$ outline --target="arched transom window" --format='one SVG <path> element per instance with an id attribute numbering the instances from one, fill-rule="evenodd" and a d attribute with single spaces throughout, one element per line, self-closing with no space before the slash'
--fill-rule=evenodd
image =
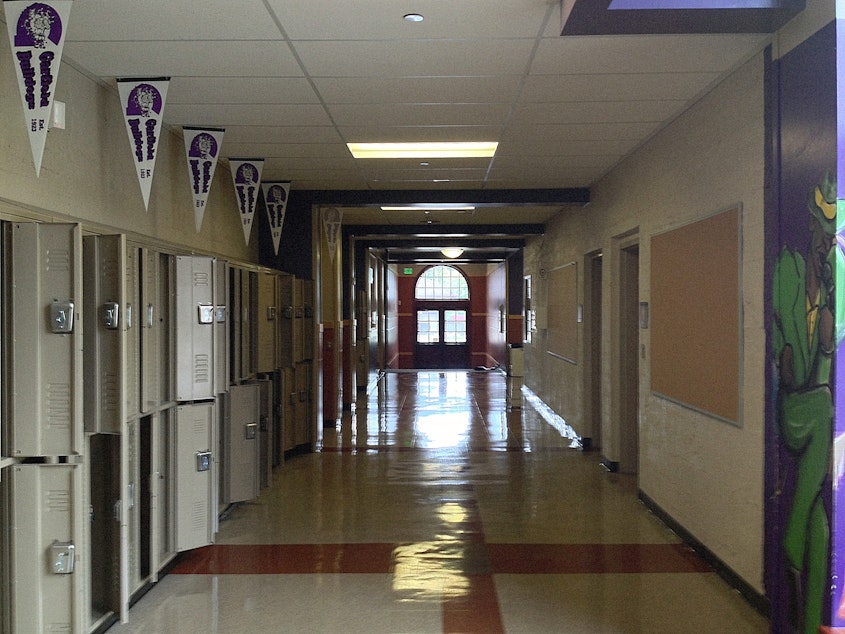
<path id="1" fill-rule="evenodd" d="M 466 280 L 458 270 L 452 267 L 443 265 L 437 265 L 428 269 L 421 274 L 417 281 L 415 289 L 415 298 L 423 300 L 469 300 L 469 290 Z"/>

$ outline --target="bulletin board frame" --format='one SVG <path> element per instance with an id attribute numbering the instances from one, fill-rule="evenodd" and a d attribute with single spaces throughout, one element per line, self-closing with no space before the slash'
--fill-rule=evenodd
<path id="1" fill-rule="evenodd" d="M 651 368 L 651 389 L 653 394 L 741 427 L 742 302 L 741 293 L 741 240 L 742 206 L 737 204 L 716 213 L 651 236 L 650 318 Z"/>
<path id="2" fill-rule="evenodd" d="M 549 270 L 546 277 L 547 291 L 547 353 L 573 364 L 577 364 L 578 358 L 578 287 L 577 262 L 573 261 Z"/>

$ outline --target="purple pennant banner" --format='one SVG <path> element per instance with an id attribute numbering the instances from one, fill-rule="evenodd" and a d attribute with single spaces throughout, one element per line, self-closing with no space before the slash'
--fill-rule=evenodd
<path id="1" fill-rule="evenodd" d="M 271 230 L 275 254 L 278 255 L 281 234 L 291 183 L 289 182 L 264 182 L 262 185 L 267 215 Z"/>
<path id="2" fill-rule="evenodd" d="M 260 187 L 261 175 L 265 159 L 246 159 L 230 158 L 229 163 L 236 195 L 246 244 L 249 244 L 250 235 Z"/>
<path id="3" fill-rule="evenodd" d="M 157 78 L 155 79 L 118 79 L 118 88 L 128 136 L 136 167 L 138 180 L 141 188 L 145 209 L 148 207 L 159 138 L 161 134 L 164 107 L 170 78 Z"/>
<path id="4" fill-rule="evenodd" d="M 28 1 L 10 0 L 3 2 L 5 9 L 5 17 L 21 96 L 36 174 L 39 176 L 54 98 L 54 91 L 59 71 L 66 30 L 72 2 L 68 0 L 56 0 L 33 3 Z"/>
<path id="5" fill-rule="evenodd" d="M 225 130 L 218 128 L 205 128 L 183 127 L 183 134 L 186 152 L 188 170 L 194 204 L 195 225 L 196 233 L 200 231 L 215 169 L 217 164 Z"/>

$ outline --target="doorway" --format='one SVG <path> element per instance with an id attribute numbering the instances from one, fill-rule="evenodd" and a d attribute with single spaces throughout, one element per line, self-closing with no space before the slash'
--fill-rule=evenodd
<path id="1" fill-rule="evenodd" d="M 469 286 L 460 270 L 453 266 L 437 265 L 426 269 L 417 279 L 414 292 L 415 302 L 415 367 L 419 369 L 465 369 L 470 367 L 470 349 L 469 326 L 470 307 Z"/>
<path id="2" fill-rule="evenodd" d="M 620 284 L 619 319 L 619 434 L 620 441 L 619 452 L 619 470 L 624 473 L 638 474 L 639 436 L 638 420 L 639 392 L 639 244 L 632 241 L 626 241 L 619 253 L 619 280 Z"/>
<path id="3" fill-rule="evenodd" d="M 584 308 L 585 358 L 584 378 L 585 384 L 585 424 L 581 442 L 584 450 L 597 449 L 600 445 L 602 417 L 602 353 L 601 349 L 602 309 L 602 268 L 603 260 L 601 250 L 586 255 L 585 304 Z"/>

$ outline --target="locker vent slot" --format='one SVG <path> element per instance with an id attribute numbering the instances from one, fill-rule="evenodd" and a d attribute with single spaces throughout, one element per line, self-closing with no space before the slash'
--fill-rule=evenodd
<path id="1" fill-rule="evenodd" d="M 191 516 L 191 520 L 194 530 L 201 531 L 205 531 L 207 527 L 208 515 L 208 508 L 204 500 L 197 500 L 199 501 L 194 501 Z"/>
<path id="2" fill-rule="evenodd" d="M 66 249 L 47 249 L 46 254 L 46 270 L 51 271 L 69 271 L 71 259 L 70 251 Z"/>
<path id="3" fill-rule="evenodd" d="M 45 510 L 49 512 L 55 512 L 66 513 L 70 512 L 71 506 L 71 492 L 64 490 L 51 490 L 46 492 L 45 499 Z"/>
<path id="4" fill-rule="evenodd" d="M 194 379 L 196 383 L 206 383 L 210 381 L 211 375 L 211 361 L 209 355 L 203 354 L 199 354 L 194 356 Z"/>
<path id="5" fill-rule="evenodd" d="M 195 271 L 193 275 L 194 286 L 209 286 L 211 281 L 209 273 L 201 271 Z"/>
<path id="6" fill-rule="evenodd" d="M 103 377 L 101 403 L 104 412 L 110 415 L 115 415 L 119 413 L 120 395 L 120 376 L 110 373 L 106 373 Z"/>
<path id="7" fill-rule="evenodd" d="M 52 429 L 66 429 L 70 427 L 71 413 L 71 388 L 70 384 L 49 383 L 46 388 L 47 412 L 47 426 Z"/>

